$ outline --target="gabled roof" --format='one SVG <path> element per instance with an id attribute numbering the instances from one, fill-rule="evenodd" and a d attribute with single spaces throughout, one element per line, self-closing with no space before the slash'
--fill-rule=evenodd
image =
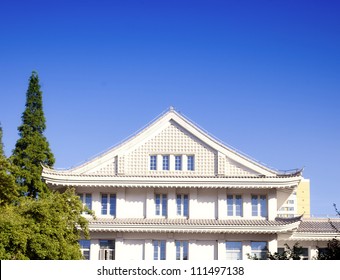
<path id="1" fill-rule="evenodd" d="M 93 169 L 100 165 L 113 159 L 117 154 L 126 152 L 133 149 L 137 146 L 146 141 L 158 133 L 171 124 L 174 124 L 190 134 L 196 139 L 213 150 L 224 155 L 229 159 L 252 171 L 260 176 L 270 177 L 295 176 L 300 176 L 300 171 L 297 172 L 281 173 L 258 162 L 246 156 L 218 140 L 192 122 L 181 114 L 176 111 L 171 107 L 168 111 L 163 114 L 154 121 L 139 132 L 120 144 L 110 149 L 98 156 L 88 161 L 81 165 L 64 171 L 52 170 L 46 167 L 43 168 L 43 177 L 47 176 L 52 173 L 62 175 L 79 174 L 90 174 Z"/>

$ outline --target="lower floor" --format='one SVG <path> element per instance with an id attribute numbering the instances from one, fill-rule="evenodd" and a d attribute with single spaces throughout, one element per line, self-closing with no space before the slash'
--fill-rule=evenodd
<path id="1" fill-rule="evenodd" d="M 286 243 L 291 247 L 297 242 L 293 241 L 282 240 L 277 234 L 211 234 L 204 233 L 200 234 L 176 233 L 131 233 L 93 232 L 90 240 L 80 240 L 81 249 L 84 259 L 95 260 L 246 260 L 252 257 L 260 259 L 265 258 L 268 250 L 272 253 L 284 250 Z M 327 242 L 303 241 L 298 243 L 302 248 L 301 259 L 312 259 L 316 257 L 318 248 L 326 247 Z"/>

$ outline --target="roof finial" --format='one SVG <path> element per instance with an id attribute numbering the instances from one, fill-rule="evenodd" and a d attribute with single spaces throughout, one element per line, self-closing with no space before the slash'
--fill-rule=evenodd
<path id="1" fill-rule="evenodd" d="M 169 111 L 171 112 L 175 111 L 174 107 L 172 106 L 170 106 Z"/>

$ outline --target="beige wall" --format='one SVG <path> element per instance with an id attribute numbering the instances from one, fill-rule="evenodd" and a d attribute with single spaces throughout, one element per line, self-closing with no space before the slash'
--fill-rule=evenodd
<path id="1" fill-rule="evenodd" d="M 308 179 L 303 179 L 298 186 L 297 191 L 297 198 L 298 214 L 300 215 L 304 215 L 305 219 L 306 218 L 310 217 L 310 180 Z"/>

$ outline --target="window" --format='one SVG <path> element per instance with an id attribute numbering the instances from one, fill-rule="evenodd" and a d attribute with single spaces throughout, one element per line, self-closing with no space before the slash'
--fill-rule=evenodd
<path id="1" fill-rule="evenodd" d="M 182 170 L 182 157 L 181 155 L 177 155 L 176 157 L 175 155 L 175 170 Z"/>
<path id="2" fill-rule="evenodd" d="M 285 248 L 281 247 L 279 247 L 277 248 L 277 252 L 279 255 L 283 255 L 285 251 Z"/>
<path id="3" fill-rule="evenodd" d="M 155 209 L 155 213 L 157 216 L 161 216 L 166 217 L 167 215 L 167 195 L 165 194 L 156 194 L 155 197 L 155 204 L 156 208 Z"/>
<path id="4" fill-rule="evenodd" d="M 237 216 L 242 217 L 243 215 L 243 209 L 242 196 L 240 195 L 227 195 L 227 215 L 230 216 Z"/>
<path id="5" fill-rule="evenodd" d="M 151 155 L 150 158 L 150 170 L 157 170 L 157 156 L 155 155 Z"/>
<path id="6" fill-rule="evenodd" d="M 100 249 L 99 252 L 99 260 L 114 260 L 115 258 L 115 240 L 99 240 Z"/>
<path id="7" fill-rule="evenodd" d="M 287 204 L 294 204 L 296 202 L 293 200 L 289 200 L 288 199 Z"/>
<path id="8" fill-rule="evenodd" d="M 309 252 L 308 248 L 301 248 L 301 252 L 300 257 L 301 260 L 308 260 L 309 258 Z"/>
<path id="9" fill-rule="evenodd" d="M 87 208 L 91 210 L 92 208 L 92 195 L 88 193 L 84 194 L 86 193 L 82 193 L 78 194 L 79 197 L 84 206 L 88 207 Z"/>
<path id="10" fill-rule="evenodd" d="M 194 156 L 190 155 L 192 156 L 188 156 L 187 159 L 187 170 L 193 171 L 194 169 Z"/>
<path id="11" fill-rule="evenodd" d="M 166 241 L 162 240 L 160 241 L 158 240 L 156 241 L 157 240 L 153 241 L 154 253 L 154 260 L 165 260 L 166 258 Z"/>
<path id="12" fill-rule="evenodd" d="M 252 212 L 252 216 L 268 217 L 267 206 L 267 197 L 264 195 L 253 195 L 251 196 Z"/>
<path id="13" fill-rule="evenodd" d="M 251 242 L 251 253 L 252 257 L 262 260 L 268 259 L 267 258 L 267 242 Z"/>
<path id="14" fill-rule="evenodd" d="M 91 244 L 90 240 L 79 240 L 80 247 L 81 253 L 83 257 L 83 259 L 88 260 L 90 259 L 90 244 Z"/>
<path id="15" fill-rule="evenodd" d="M 177 241 L 175 242 L 176 246 L 176 260 L 188 260 L 188 241 Z"/>
<path id="16" fill-rule="evenodd" d="M 227 260 L 242 260 L 242 242 L 238 242 L 228 241 L 226 243 L 226 250 Z"/>
<path id="17" fill-rule="evenodd" d="M 163 170 L 169 170 L 169 155 L 163 155 Z"/>
<path id="18" fill-rule="evenodd" d="M 177 194 L 176 202 L 177 206 L 177 215 L 180 216 L 184 217 L 188 217 L 188 208 L 189 204 L 188 195 L 186 194 Z"/>
<path id="19" fill-rule="evenodd" d="M 101 194 L 101 214 L 104 215 L 109 215 L 116 216 L 116 194 Z"/>

